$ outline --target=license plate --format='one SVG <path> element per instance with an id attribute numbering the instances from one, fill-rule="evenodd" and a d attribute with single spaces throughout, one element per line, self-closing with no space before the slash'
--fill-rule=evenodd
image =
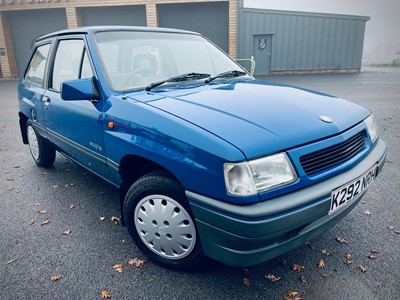
<path id="1" fill-rule="evenodd" d="M 373 181 L 375 179 L 377 171 L 377 164 L 376 164 L 359 177 L 335 190 L 331 194 L 331 202 L 329 216 L 350 202 L 356 197 L 364 192 Z"/>

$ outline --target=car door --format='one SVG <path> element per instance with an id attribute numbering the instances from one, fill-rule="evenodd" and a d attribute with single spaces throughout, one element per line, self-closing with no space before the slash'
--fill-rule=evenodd
<path id="1" fill-rule="evenodd" d="M 80 37 L 64 37 L 58 40 L 53 51 L 54 55 L 49 72 L 48 88 L 43 97 L 44 113 L 44 117 L 48 134 L 52 142 L 59 147 L 60 150 L 79 163 L 95 172 L 99 175 L 106 178 L 109 171 L 106 165 L 105 149 L 103 139 L 103 102 L 100 100 L 93 101 L 83 100 L 66 101 L 61 98 L 61 86 L 64 81 L 88 78 L 94 78 L 94 74 L 89 54 L 85 45 L 84 36 Z"/>
<path id="2" fill-rule="evenodd" d="M 28 118 L 32 120 L 35 127 L 41 136 L 48 138 L 45 130 L 43 110 L 42 99 L 45 89 L 44 85 L 46 76 L 46 72 L 45 72 L 51 45 L 51 40 L 46 41 L 35 49 L 25 72 L 22 77 L 18 85 L 19 95 L 21 103 L 20 104 L 21 110 Z M 22 126 L 26 126 L 24 122 Z"/>

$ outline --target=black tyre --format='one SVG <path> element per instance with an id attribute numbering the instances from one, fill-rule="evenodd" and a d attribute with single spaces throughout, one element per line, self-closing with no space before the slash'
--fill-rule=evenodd
<path id="1" fill-rule="evenodd" d="M 28 143 L 31 154 L 36 164 L 40 167 L 51 167 L 55 160 L 56 153 L 55 149 L 48 145 L 43 139 L 29 121 L 27 124 L 27 131 Z"/>
<path id="2" fill-rule="evenodd" d="M 167 268 L 178 270 L 193 270 L 198 268 L 203 260 L 204 256 L 192 213 L 184 192 L 180 185 L 173 179 L 160 172 L 152 172 L 142 177 L 131 186 L 126 195 L 124 205 L 124 218 L 130 234 L 137 245 L 151 260 Z"/>

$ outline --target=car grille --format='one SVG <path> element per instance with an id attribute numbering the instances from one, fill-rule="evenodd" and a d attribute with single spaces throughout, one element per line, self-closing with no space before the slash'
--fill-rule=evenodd
<path id="1" fill-rule="evenodd" d="M 306 174 L 309 175 L 316 173 L 339 164 L 348 160 L 357 154 L 365 145 L 365 141 L 363 132 L 361 132 L 350 138 L 345 141 L 330 147 L 300 157 L 300 162 Z"/>

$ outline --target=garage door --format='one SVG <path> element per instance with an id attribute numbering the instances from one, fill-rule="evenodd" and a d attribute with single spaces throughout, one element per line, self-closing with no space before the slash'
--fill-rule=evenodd
<path id="1" fill-rule="evenodd" d="M 79 8 L 79 12 L 81 17 L 83 27 L 84 26 L 109 25 L 143 26 L 146 26 L 147 23 L 146 18 L 146 10 L 145 5 L 137 5 L 133 6 L 124 6 L 102 7 L 91 7 Z"/>
<path id="2" fill-rule="evenodd" d="M 229 5 L 228 1 L 223 2 L 205 3 L 164 4 L 157 4 L 157 10 L 159 21 L 159 26 L 162 27 L 182 29 L 199 32 L 211 40 L 227 53 L 229 49 Z"/>
<path id="3" fill-rule="evenodd" d="M 37 10 L 28 10 L 7 12 L 11 30 L 14 50 L 18 72 L 20 73 L 23 69 L 30 53 L 32 41 L 37 37 L 54 31 L 62 30 L 67 28 L 67 22 L 65 13 L 65 9 L 39 9 Z"/>

